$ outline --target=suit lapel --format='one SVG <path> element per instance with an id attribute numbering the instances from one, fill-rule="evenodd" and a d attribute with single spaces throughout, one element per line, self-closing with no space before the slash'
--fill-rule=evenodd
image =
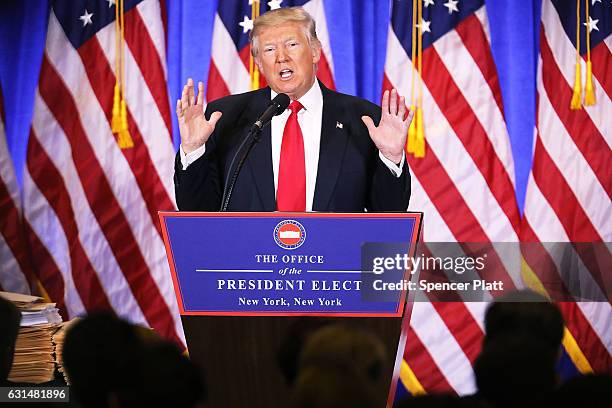
<path id="1" fill-rule="evenodd" d="M 347 125 L 342 116 L 343 109 L 335 95 L 320 83 L 323 97 L 323 109 L 319 159 L 313 204 L 313 211 L 329 211 L 329 203 L 336 184 L 342 165 L 345 150 L 348 139 L 346 129 L 342 129 Z"/>
<path id="2" fill-rule="evenodd" d="M 262 132 L 260 141 L 254 146 L 247 161 L 246 165 L 252 173 L 255 183 L 257 191 L 263 206 L 263 211 L 275 211 L 276 207 L 274 185 L 274 179 L 272 163 L 271 142 L 271 126 L 267 125 Z M 256 121 L 258 117 L 268 105 L 270 101 L 270 88 L 265 88 L 255 94 L 253 100 L 249 105 L 247 115 L 249 119 L 249 126 Z"/>

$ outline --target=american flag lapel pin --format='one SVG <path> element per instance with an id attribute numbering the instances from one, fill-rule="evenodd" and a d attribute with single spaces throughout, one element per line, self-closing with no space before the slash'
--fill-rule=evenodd
<path id="1" fill-rule="evenodd" d="M 336 124 L 336 128 L 343 129 L 343 124 L 341 122 L 337 121 Z"/>

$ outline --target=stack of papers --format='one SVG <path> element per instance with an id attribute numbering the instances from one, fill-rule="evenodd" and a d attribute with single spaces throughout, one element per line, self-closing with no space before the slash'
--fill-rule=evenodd
<path id="1" fill-rule="evenodd" d="M 54 379 L 55 361 L 53 344 L 51 340 L 53 334 L 56 330 L 58 326 L 51 324 L 28 327 L 21 327 L 19 333 L 16 344 L 13 365 L 9 374 L 9 380 L 14 382 L 37 383 L 41 383 L 50 381 Z"/>
<path id="2" fill-rule="evenodd" d="M 52 339 L 55 349 L 55 353 L 57 368 L 62 375 L 66 384 L 70 385 L 70 383 L 64 369 L 63 364 L 63 345 L 66 333 L 69 328 L 72 324 L 78 320 L 76 317 L 68 322 L 62 323 L 57 331 L 53 334 Z"/>
<path id="3" fill-rule="evenodd" d="M 21 327 L 29 327 L 37 325 L 52 324 L 58 324 L 62 322 L 62 319 L 57 308 L 55 303 L 46 303 L 43 298 L 33 296 L 7 292 L 0 292 L 0 296 L 1 296 L 15 304 L 20 311 L 22 316 Z"/>
<path id="4" fill-rule="evenodd" d="M 53 334 L 57 331 L 61 324 L 62 320 L 54 303 L 45 303 L 43 299 L 38 297 L 5 292 L 0 292 L 1 296 L 14 303 L 21 312 L 22 319 L 16 343 L 13 365 L 9 374 L 9 380 L 14 382 L 29 383 L 41 383 L 53 380 L 56 366 L 55 349 L 52 339 Z"/>

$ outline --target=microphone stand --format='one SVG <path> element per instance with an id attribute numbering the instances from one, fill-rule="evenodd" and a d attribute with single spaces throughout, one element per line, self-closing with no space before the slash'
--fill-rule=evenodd
<path id="1" fill-rule="evenodd" d="M 229 171 L 225 181 L 225 185 L 223 193 L 222 204 L 220 210 L 222 212 L 226 212 L 233 192 L 234 187 L 240 172 L 250 152 L 254 146 L 260 139 L 262 128 L 256 125 L 253 125 L 247 136 L 241 144 L 234 155 L 230 164 Z M 246 149 L 243 153 L 234 171 L 231 171 L 239 154 L 243 149 L 246 144 Z"/>

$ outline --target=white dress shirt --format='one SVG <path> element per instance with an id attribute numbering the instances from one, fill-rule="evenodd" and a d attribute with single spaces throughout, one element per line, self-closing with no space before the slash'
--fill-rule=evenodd
<path id="1" fill-rule="evenodd" d="M 323 102 L 321 90 L 317 80 L 315 83 L 299 100 L 303 107 L 298 113 L 298 121 L 304 140 L 305 167 L 306 173 L 306 211 L 312 211 L 312 207 L 317 174 L 321 131 Z M 283 113 L 272 118 L 271 125 L 271 135 L 272 157 L 275 192 L 278 190 L 278 178 L 282 140 L 285 126 L 291 112 L 288 108 Z M 271 98 L 276 97 L 277 93 L 271 90 Z"/>
<path id="2" fill-rule="evenodd" d="M 313 85 L 299 100 L 303 107 L 298 113 L 298 120 L 304 140 L 304 145 L 306 176 L 306 211 L 312 211 L 318 166 L 323 107 L 323 98 L 319 82 L 315 80 Z M 278 187 L 278 176 L 282 141 L 285 125 L 290 115 L 291 111 L 287 109 L 281 114 L 273 117 L 271 123 L 271 147 L 275 193 Z M 204 154 L 205 149 L 204 145 L 188 154 L 185 154 L 181 145 L 180 152 L 181 163 L 184 171 L 192 163 Z M 403 156 L 399 166 L 388 159 L 379 152 L 379 157 L 396 177 L 400 177 L 405 159 L 405 153 Z M 271 90 L 271 100 L 278 94 Z"/>

